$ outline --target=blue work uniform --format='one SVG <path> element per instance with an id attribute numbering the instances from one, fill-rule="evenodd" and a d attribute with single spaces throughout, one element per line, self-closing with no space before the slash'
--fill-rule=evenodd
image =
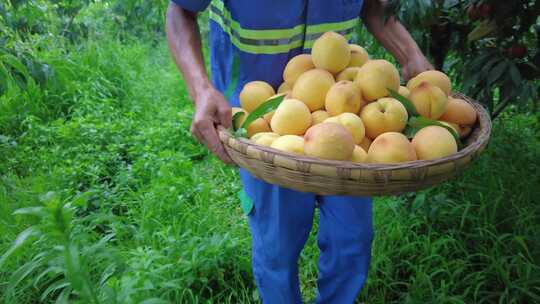
<path id="1" fill-rule="evenodd" d="M 247 213 L 253 241 L 253 272 L 263 303 L 302 303 L 298 275 L 298 258 L 311 230 L 316 202 L 320 209 L 318 240 L 320 253 L 317 303 L 353 303 L 366 280 L 371 254 L 373 234 L 371 197 L 321 196 L 295 191 L 267 183 L 254 177 L 242 168 L 240 174 L 244 189 L 240 196 Z M 353 38 L 364 0 L 342 0 L 336 1 L 316 0 L 171 0 L 188 11 L 197 12 L 210 8 L 209 37 L 212 80 L 216 88 L 224 94 L 233 106 L 239 106 L 239 93 L 245 83 L 256 80 L 266 81 L 276 89 L 281 83 L 283 69 L 291 58 L 301 53 L 309 53 L 314 41 L 326 31 L 336 31 L 349 39 Z"/>

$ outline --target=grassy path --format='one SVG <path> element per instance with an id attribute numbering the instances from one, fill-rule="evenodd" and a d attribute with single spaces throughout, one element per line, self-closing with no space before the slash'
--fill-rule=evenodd
<path id="1" fill-rule="evenodd" d="M 42 230 L 0 267 L 0 301 L 11 303 L 50 302 L 61 296 L 66 286 L 82 292 L 89 285 L 101 303 L 252 303 L 257 299 L 250 268 L 250 240 L 245 218 L 240 210 L 236 194 L 240 186 L 234 169 L 222 166 L 190 137 L 189 128 L 192 110 L 185 90 L 164 46 L 131 45 L 124 46 L 114 42 L 91 43 L 64 59 L 53 51 L 43 53 L 43 58 L 53 62 L 61 82 L 57 91 L 69 92 L 69 106 L 62 112 L 24 119 L 24 132 L 3 135 L 1 144 L 0 223 L 0 252 L 5 252 L 19 232 L 32 225 Z M 377 199 L 375 214 L 377 230 L 370 278 L 361 298 L 371 303 L 494 303 L 525 303 L 540 299 L 540 243 L 538 239 L 540 147 L 538 118 L 518 116 L 503 119 L 498 123 L 492 144 L 477 164 L 460 179 L 417 195 Z M 317 250 L 313 232 L 301 259 L 302 288 L 306 299 L 313 299 L 315 292 Z M 20 207 L 46 206 L 45 216 L 11 215 Z M 72 266 L 65 252 L 75 252 L 80 259 Z M 54 91 L 52 87 L 43 97 L 46 102 Z M 57 208 L 65 203 L 71 208 Z"/>

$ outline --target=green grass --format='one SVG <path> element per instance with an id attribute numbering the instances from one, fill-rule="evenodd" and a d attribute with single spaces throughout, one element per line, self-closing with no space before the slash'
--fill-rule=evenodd
<path id="1" fill-rule="evenodd" d="M 181 80 L 170 59 L 165 46 L 133 42 L 125 44 L 109 40 L 89 41 L 75 52 L 61 52 L 54 48 L 40 52 L 39 56 L 55 69 L 57 80 L 44 88 L 34 88 L 21 95 L 13 93 L 0 99 L 2 108 L 10 111 L 0 113 L 0 254 L 8 250 L 19 233 L 28 227 L 35 227 L 36 231 L 0 268 L 0 301 L 4 303 L 51 303 L 59 299 L 82 303 L 254 303 L 258 300 L 250 268 L 250 235 L 236 195 L 240 187 L 235 169 L 224 166 L 194 141 L 189 132 L 192 108 Z M 534 115 L 507 115 L 497 121 L 491 145 L 463 176 L 451 182 L 415 195 L 377 198 L 375 204 L 376 237 L 369 280 L 359 300 L 371 303 L 531 303 L 540 301 L 540 220 L 540 124 Z M 302 290 L 307 301 L 315 297 L 317 252 L 314 229 L 301 258 Z M 31 215 L 13 214 L 16 210 L 27 207 L 44 207 L 25 211 Z"/>

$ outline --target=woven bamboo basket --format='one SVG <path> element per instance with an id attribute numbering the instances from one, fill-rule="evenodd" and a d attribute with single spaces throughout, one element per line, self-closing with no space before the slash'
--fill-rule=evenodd
<path id="1" fill-rule="evenodd" d="M 342 161 L 330 161 L 291 154 L 255 144 L 244 138 L 235 138 L 227 129 L 219 128 L 219 135 L 229 155 L 237 165 L 245 169 L 255 176 L 269 183 L 304 192 L 308 192 L 323 195 L 340 195 L 363 196 L 394 195 L 421 190 L 441 183 L 458 175 L 471 164 L 486 146 L 489 140 L 492 127 L 489 114 L 479 103 L 459 93 L 453 96 L 463 99 L 470 103 L 476 110 L 478 114 L 478 120 L 471 133 L 464 141 L 464 148 L 457 153 L 447 157 L 428 161 L 416 161 L 392 165 L 388 164 L 358 164 Z"/>

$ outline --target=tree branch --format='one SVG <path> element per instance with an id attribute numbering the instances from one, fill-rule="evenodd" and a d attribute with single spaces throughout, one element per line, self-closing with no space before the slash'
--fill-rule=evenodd
<path id="1" fill-rule="evenodd" d="M 498 105 L 493 112 L 491 116 L 492 120 L 495 120 L 503 111 L 508 105 L 510 102 L 511 98 L 508 97 L 504 99 L 503 102 Z"/>
<path id="2" fill-rule="evenodd" d="M 76 13 L 71 16 L 68 22 L 64 28 L 61 33 L 62 36 L 66 36 L 65 35 L 71 26 L 73 24 L 74 20 L 81 10 L 79 8 Z"/>

